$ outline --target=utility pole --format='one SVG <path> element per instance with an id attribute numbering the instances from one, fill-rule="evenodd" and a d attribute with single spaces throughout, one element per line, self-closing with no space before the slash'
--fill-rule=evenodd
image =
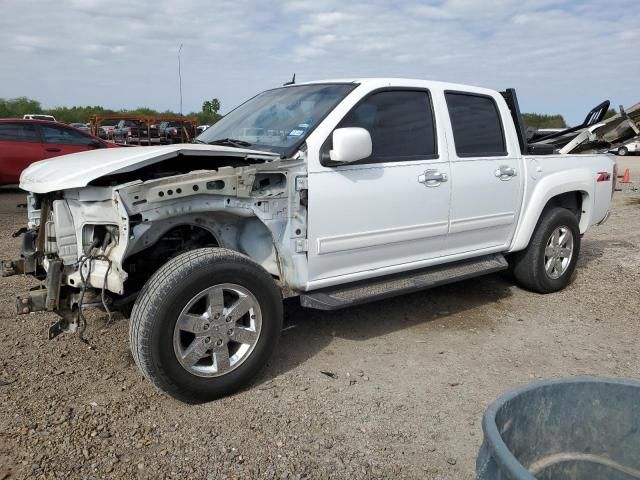
<path id="1" fill-rule="evenodd" d="M 179 87 L 180 109 L 180 114 L 182 117 L 183 111 L 183 106 L 182 87 L 181 66 L 181 52 L 184 44 L 180 44 L 178 52 L 178 65 Z"/>

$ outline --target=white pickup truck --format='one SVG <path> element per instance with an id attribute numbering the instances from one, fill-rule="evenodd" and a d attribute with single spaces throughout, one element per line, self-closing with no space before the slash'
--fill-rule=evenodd
<path id="1" fill-rule="evenodd" d="M 194 144 L 102 150 L 70 155 L 33 164 L 21 176 L 21 186 L 28 194 L 28 225 L 23 231 L 23 257 L 2 263 L 3 276 L 25 272 L 43 280 L 43 287 L 17 295 L 17 314 L 54 310 L 62 318 L 49 329 L 50 338 L 63 331 L 84 331 L 84 309 L 91 306 L 130 312 L 130 346 L 137 364 L 148 379 L 168 394 L 186 401 L 203 401 L 225 395 L 248 383 L 273 352 L 282 327 L 282 298 L 297 296 L 305 308 L 336 309 L 510 268 L 520 286 L 544 294 L 565 288 L 574 272 L 582 236 L 590 226 L 606 221 L 616 178 L 615 158 L 606 154 L 558 155 L 552 145 L 527 144 L 514 90 L 502 92 L 455 84 L 403 79 L 361 79 L 294 84 L 266 91 L 245 102 L 199 136 Z"/>

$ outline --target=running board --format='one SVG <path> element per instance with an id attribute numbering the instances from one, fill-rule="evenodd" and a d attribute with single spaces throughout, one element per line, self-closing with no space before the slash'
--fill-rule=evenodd
<path id="1" fill-rule="evenodd" d="M 411 271 L 400 274 L 351 283 L 310 292 L 300 296 L 301 306 L 321 310 L 334 310 L 439 286 L 499 271 L 508 268 L 508 263 L 502 254 L 494 254 L 463 261 L 436 266 L 425 269 Z"/>

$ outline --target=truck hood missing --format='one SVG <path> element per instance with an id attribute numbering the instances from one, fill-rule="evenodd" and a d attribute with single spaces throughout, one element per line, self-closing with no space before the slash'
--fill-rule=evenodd
<path id="1" fill-rule="evenodd" d="M 214 145 L 188 144 L 180 144 L 172 146 L 141 147 L 102 149 L 62 156 L 34 163 L 21 173 L 20 188 L 29 192 L 42 193 L 85 187 L 93 181 L 103 177 L 135 171 L 181 155 L 191 157 L 235 157 L 238 161 L 254 159 L 261 161 L 273 160 L 280 157 L 277 153 Z M 204 158 L 202 164 L 206 165 Z"/>

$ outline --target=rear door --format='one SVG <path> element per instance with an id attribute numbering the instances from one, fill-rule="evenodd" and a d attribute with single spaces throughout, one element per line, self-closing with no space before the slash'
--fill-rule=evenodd
<path id="1" fill-rule="evenodd" d="M 412 268 L 410 264 L 416 264 L 440 256 L 448 229 L 449 202 L 450 198 L 449 165 L 446 154 L 440 156 L 438 148 L 443 148 L 444 136 L 436 128 L 430 92 L 425 89 L 391 88 L 372 92 L 359 101 L 336 127 L 360 127 L 368 130 L 372 138 L 373 153 L 370 157 L 351 164 L 332 166 L 326 163 L 317 171 L 309 171 L 309 244 L 308 261 L 310 281 L 328 284 L 328 279 L 340 278 L 339 283 L 346 281 L 344 276 L 363 278 L 382 275 L 395 269 L 404 270 Z M 331 134 L 319 152 L 320 158 L 326 157 L 331 146 Z"/>
<path id="2" fill-rule="evenodd" d="M 506 105 L 503 111 L 495 98 L 489 95 L 454 91 L 444 91 L 453 139 L 449 146 L 452 176 L 452 193 L 449 236 L 447 240 L 447 254 L 456 254 L 487 249 L 497 250 L 507 246 L 514 232 L 521 200 L 524 181 L 521 155 L 516 142 L 513 126 L 503 122 L 511 121 Z"/>
<path id="3" fill-rule="evenodd" d="M 0 123 L 0 184 L 9 184 L 18 183 L 21 172 L 32 163 L 46 158 L 45 146 L 41 142 L 36 128 L 34 124 L 26 122 L 8 122 L 6 123 Z"/>

